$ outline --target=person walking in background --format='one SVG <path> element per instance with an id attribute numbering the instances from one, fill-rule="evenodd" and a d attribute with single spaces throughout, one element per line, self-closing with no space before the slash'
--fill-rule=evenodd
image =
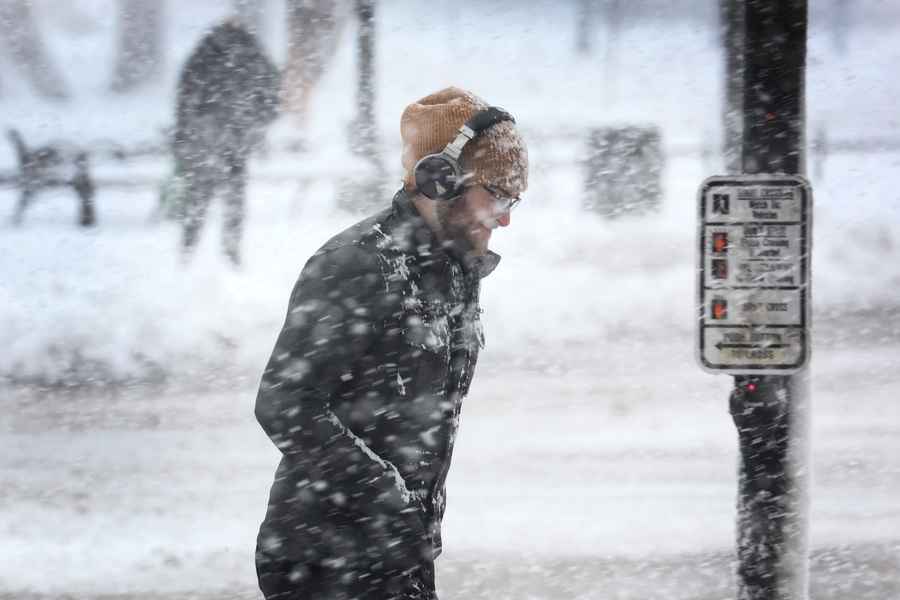
<path id="1" fill-rule="evenodd" d="M 350 18 L 350 2 L 343 0 L 289 0 L 286 4 L 287 36 L 287 53 L 281 87 L 282 106 L 284 111 L 292 114 L 296 125 L 303 129 L 307 124 L 310 103 L 315 90 L 337 53 L 341 34 Z"/>
<path id="2" fill-rule="evenodd" d="M 307 261 L 290 296 L 287 317 L 261 381 L 254 412 L 263 429 L 282 453 L 257 541 L 256 561 L 259 585 L 267 599 L 431 600 L 435 598 L 434 560 L 441 551 L 441 522 L 445 507 L 445 485 L 463 400 L 468 393 L 482 341 L 479 301 L 480 280 L 495 268 L 500 258 L 487 248 L 494 228 L 510 225 L 510 212 L 527 186 L 528 161 L 526 147 L 511 116 L 463 89 L 446 88 L 409 105 L 401 117 L 404 181 L 391 206 L 333 237 Z"/>
<path id="3" fill-rule="evenodd" d="M 178 199 L 183 228 L 182 247 L 184 259 L 189 258 L 196 245 L 211 201 L 218 189 L 224 189 L 224 216 L 223 245 L 226 256 L 236 267 L 241 261 L 240 249 L 245 209 L 247 163 L 251 150 L 263 140 L 266 127 L 277 117 L 280 75 L 255 38 L 235 20 L 228 20 L 213 29 L 203 37 L 182 69 L 177 88 L 176 123 L 173 144 L 176 178 L 180 181 Z"/>

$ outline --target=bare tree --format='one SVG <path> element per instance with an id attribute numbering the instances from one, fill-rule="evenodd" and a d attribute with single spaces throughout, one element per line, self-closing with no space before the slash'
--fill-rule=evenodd
<path id="1" fill-rule="evenodd" d="M 301 122 L 305 118 L 311 93 L 323 74 L 328 62 L 335 54 L 340 32 L 345 20 L 341 0 L 287 0 L 288 51 L 282 89 L 283 105 L 285 110 L 296 115 Z"/>
<path id="2" fill-rule="evenodd" d="M 127 92 L 158 74 L 161 69 L 163 24 L 165 0 L 119 0 L 119 43 L 111 88 L 117 92 Z"/>
<path id="3" fill-rule="evenodd" d="M 1 0 L 0 5 L 0 39 L 6 46 L 10 55 L 37 92 L 46 97 L 60 99 L 66 98 L 68 94 L 67 87 L 61 73 L 56 67 L 46 50 L 32 12 L 30 0 Z"/>
<path id="4" fill-rule="evenodd" d="M 88 9 L 83 2 L 49 2 L 45 0 L 40 3 L 31 0 L 33 4 L 39 7 L 38 18 L 40 22 L 71 35 L 79 36 L 96 32 L 102 27 L 98 19 L 101 16 Z"/>

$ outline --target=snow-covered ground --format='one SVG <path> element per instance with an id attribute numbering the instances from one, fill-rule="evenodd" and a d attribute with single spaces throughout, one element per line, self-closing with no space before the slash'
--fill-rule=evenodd
<path id="1" fill-rule="evenodd" d="M 448 487 L 444 554 L 437 563 L 444 598 L 696 598 L 728 598 L 734 591 L 728 552 L 733 546 L 736 438 L 727 410 L 728 378 L 703 375 L 676 339 L 654 344 L 627 341 L 602 364 L 573 360 L 568 367 L 514 367 L 500 362 L 482 365 L 466 406 Z M 253 387 L 199 391 L 149 386 L 48 394 L 19 388 L 6 396 L 0 467 L 0 590 L 89 597 L 104 594 L 254 598 L 252 547 L 278 455 L 252 418 Z M 889 343 L 830 343 L 818 352 L 813 374 L 811 543 L 814 598 L 894 599 L 900 583 L 900 519 L 895 507 L 900 487 L 900 409 L 895 401 L 900 379 L 895 368 L 900 336 Z M 849 332 L 832 323 L 834 341 Z M 657 366 L 649 375 L 637 355 Z"/>
<path id="2" fill-rule="evenodd" d="M 657 122 L 670 148 L 718 137 L 720 61 L 712 31 L 685 22 L 627 28 L 610 64 L 572 54 L 573 11 L 565 3 L 498 3 L 432 7 L 432 19 L 417 18 L 425 5 L 411 1 L 379 3 L 378 118 L 388 166 L 399 169 L 399 115 L 406 103 L 446 84 L 465 86 L 514 112 L 530 140 L 532 184 L 510 227 L 494 235 L 504 263 L 483 285 L 487 345 L 467 407 L 451 477 L 440 583 L 448 598 L 723 598 L 732 593 L 727 554 L 732 545 L 736 437 L 725 403 L 731 379 L 703 374 L 693 361 L 695 195 L 701 180 L 716 169 L 691 156 L 671 156 L 665 169 L 665 206 L 658 216 L 607 222 L 579 211 L 581 136 L 593 124 L 624 121 Z M 345 40 L 315 96 L 305 138 L 311 152 L 256 161 L 252 173 L 327 175 L 307 183 L 258 178 L 250 184 L 245 268 L 235 273 L 218 254 L 221 220 L 214 208 L 195 262 L 185 269 L 178 263 L 176 227 L 152 220 L 156 189 L 99 190 L 99 227 L 88 232 L 75 227 L 75 201 L 67 191 L 40 196 L 20 229 L 5 223 L 17 198 L 0 188 L 0 382 L 0 543 L 0 598 L 30 592 L 82 596 L 128 592 L 254 597 L 250 551 L 275 462 L 275 450 L 251 419 L 255 384 L 281 323 L 291 285 L 304 261 L 326 238 L 358 218 L 334 208 L 335 175 L 348 158 L 344 138 L 355 98 L 351 30 Z M 816 597 L 900 598 L 900 518 L 895 507 L 900 488 L 900 375 L 900 193 L 896 188 L 899 155 L 833 155 L 815 184 L 813 414 L 812 581 Z M 15 124 L 31 139 L 147 141 L 170 122 L 177 66 L 226 3 L 206 0 L 169 8 L 173 25 L 163 81 L 129 97 L 107 96 L 113 25 L 110 0 L 78 1 L 95 27 L 66 29 L 45 0 L 36 3 L 75 96 L 65 105 L 34 99 L 1 58 L 0 126 Z M 844 56 L 835 53 L 822 26 L 814 22 L 809 55 L 809 123 L 827 123 L 831 139 L 900 135 L 896 105 L 900 48 L 890 28 L 857 29 Z M 142 160 L 129 165 L 97 164 L 103 175 L 167 173 L 166 161 Z M 27 382 L 106 384 L 76 391 L 20 385 Z M 284 119 L 270 135 L 277 142 L 301 135 Z M 277 58 L 282 45 L 274 10 L 267 39 Z M 0 169 L 13 165 L 10 149 L 0 143 Z"/>

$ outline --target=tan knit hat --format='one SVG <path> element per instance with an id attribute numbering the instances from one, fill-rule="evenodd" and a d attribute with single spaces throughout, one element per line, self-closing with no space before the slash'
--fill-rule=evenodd
<path id="1" fill-rule="evenodd" d="M 404 187 L 410 191 L 415 189 L 414 166 L 424 156 L 440 152 L 456 135 L 459 128 L 475 113 L 488 107 L 487 103 L 470 92 L 454 87 L 449 87 L 424 97 L 406 107 L 401 118 L 401 136 L 403 144 L 402 162 L 404 169 Z M 478 135 L 466 145 L 460 159 L 461 166 L 469 184 L 482 184 L 494 187 L 509 197 L 518 197 L 527 187 L 528 165 L 527 149 L 513 122 L 505 121 L 492 126 Z"/>

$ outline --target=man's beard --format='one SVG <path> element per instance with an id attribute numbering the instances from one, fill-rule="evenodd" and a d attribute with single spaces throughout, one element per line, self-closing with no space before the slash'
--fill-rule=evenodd
<path id="1" fill-rule="evenodd" d="M 440 226 L 444 244 L 463 257 L 471 256 L 477 250 L 470 233 L 471 224 L 466 223 L 454 220 L 454 206 L 455 202 L 440 202 L 437 206 L 437 219 Z"/>

